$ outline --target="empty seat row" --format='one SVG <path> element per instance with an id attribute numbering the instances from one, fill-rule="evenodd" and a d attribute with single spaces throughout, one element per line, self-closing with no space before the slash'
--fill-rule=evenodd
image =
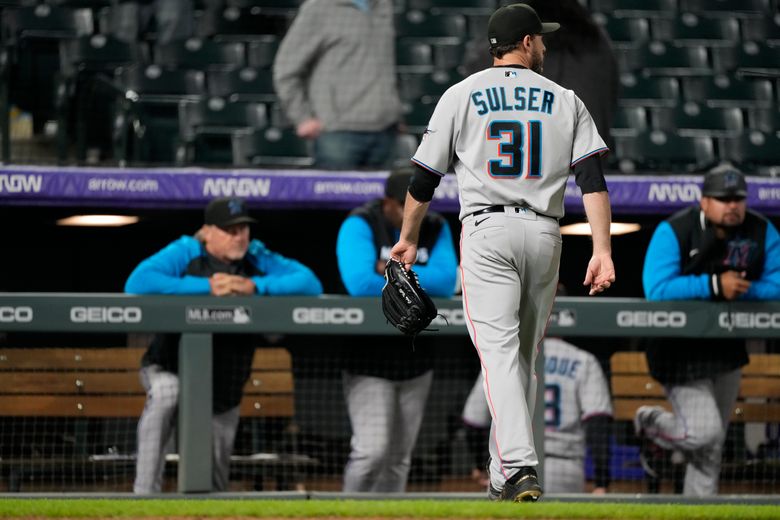
<path id="1" fill-rule="evenodd" d="M 674 18 L 681 12 L 689 12 L 722 16 L 728 18 L 758 18 L 774 14 L 774 4 L 772 0 L 588 0 L 587 5 L 594 12 L 610 13 L 619 17 Z"/>
<path id="2" fill-rule="evenodd" d="M 668 107 L 677 105 L 680 100 L 700 102 L 713 107 L 723 107 L 734 106 L 746 108 L 769 108 L 776 103 L 771 79 L 759 78 L 750 78 L 740 79 L 736 77 L 724 75 L 701 77 L 685 77 L 680 79 L 668 77 L 656 77 L 646 78 L 629 73 L 621 74 L 621 84 L 619 104 L 623 106 Z"/>

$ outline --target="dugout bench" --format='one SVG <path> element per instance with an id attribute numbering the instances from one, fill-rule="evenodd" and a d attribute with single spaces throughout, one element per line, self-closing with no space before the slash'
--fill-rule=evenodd
<path id="1" fill-rule="evenodd" d="M 115 472 L 134 475 L 135 429 L 145 403 L 145 393 L 139 379 L 140 362 L 145 348 L 0 348 L 0 419 L 8 426 L 7 433 L 15 432 L 13 425 L 25 421 L 37 421 L 40 432 L 32 438 L 15 437 L 13 449 L 5 449 L 0 460 L 0 471 L 9 491 L 20 491 L 25 480 L 66 471 L 99 478 Z M 231 472 L 234 476 L 247 477 L 260 467 L 261 478 L 255 478 L 255 487 L 262 490 L 262 475 L 267 474 L 275 479 L 277 489 L 290 489 L 298 472 L 304 467 L 316 465 L 317 461 L 296 451 L 294 389 L 291 355 L 285 348 L 256 348 L 250 378 L 245 385 L 241 408 L 242 426 L 248 427 L 249 446 L 232 456 Z M 130 432 L 131 446 L 116 447 L 116 435 L 111 436 L 108 425 Z M 177 453 L 166 458 L 169 463 L 178 463 Z M 52 432 L 63 428 L 66 433 L 57 435 Z"/>
<path id="2" fill-rule="evenodd" d="M 659 405 L 672 412 L 672 407 L 666 399 L 662 385 L 650 375 L 645 352 L 620 351 L 615 353 L 610 357 L 611 387 L 615 421 L 629 422 L 629 430 L 633 432 L 633 421 L 637 408 L 646 405 Z M 743 367 L 739 393 L 731 418 L 731 423 L 780 423 L 780 354 L 749 354 L 749 364 Z M 684 464 L 678 463 L 664 467 L 661 477 L 672 479 L 677 490 L 681 490 Z M 720 474 L 736 477 L 745 471 L 745 464 L 740 462 L 734 463 L 723 462 Z M 777 475 L 780 471 L 777 463 L 764 461 L 756 464 L 762 466 L 753 468 L 757 473 Z M 660 486 L 659 479 L 647 478 L 648 491 L 657 493 Z"/>

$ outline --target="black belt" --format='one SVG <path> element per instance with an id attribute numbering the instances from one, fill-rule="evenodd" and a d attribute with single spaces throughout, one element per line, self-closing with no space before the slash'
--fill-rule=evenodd
<path id="1" fill-rule="evenodd" d="M 544 215 L 535 211 L 530 208 L 517 206 L 493 205 L 474 212 L 469 216 L 475 216 L 483 214 L 492 213 L 504 213 L 507 206 L 514 209 L 515 213 L 519 213 L 522 211 L 530 211 L 542 217 L 547 217 L 547 215 Z M 547 218 L 553 218 L 552 216 Z"/>

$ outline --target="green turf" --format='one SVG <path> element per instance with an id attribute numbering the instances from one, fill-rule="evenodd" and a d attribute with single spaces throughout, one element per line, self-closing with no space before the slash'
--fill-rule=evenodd
<path id="1" fill-rule="evenodd" d="M 780 506 L 696 505 L 670 504 L 666 505 L 611 503 L 557 503 L 553 502 L 533 504 L 492 503 L 485 501 L 436 501 L 424 500 L 382 501 L 328 500 L 219 500 L 197 499 L 190 500 L 82 499 L 30 499 L 0 499 L 0 517 L 56 517 L 89 518 L 162 516 L 233 517 L 388 517 L 451 518 L 609 519 L 675 520 L 686 519 L 729 520 L 780 519 Z"/>

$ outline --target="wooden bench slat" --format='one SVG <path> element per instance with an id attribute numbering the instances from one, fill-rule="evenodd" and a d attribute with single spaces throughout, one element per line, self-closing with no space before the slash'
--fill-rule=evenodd
<path id="1" fill-rule="evenodd" d="M 611 356 L 610 365 L 612 374 L 647 374 L 649 370 L 644 352 L 616 352 Z"/>
<path id="2" fill-rule="evenodd" d="M 244 388 L 245 395 L 264 394 L 294 393 L 294 388 L 292 372 L 285 372 L 257 371 L 252 373 Z"/>
<path id="3" fill-rule="evenodd" d="M 141 348 L 121 348 L 70 349 L 50 348 L 34 348 L 0 349 L 0 370 L 69 370 L 88 369 L 109 370 L 138 369 L 141 358 L 145 350 Z"/>
<path id="4" fill-rule="evenodd" d="M 763 375 L 776 377 L 780 377 L 780 355 L 776 354 L 749 354 L 749 364 L 742 368 L 742 374 L 750 376 L 761 376 Z"/>
<path id="5" fill-rule="evenodd" d="M 738 402 L 735 406 L 731 421 L 736 422 L 780 422 L 780 404 L 771 402 L 760 403 L 744 402 Z M 666 400 L 650 399 L 615 399 L 613 402 L 615 420 L 633 421 L 636 410 L 642 405 L 661 406 L 669 411 L 672 411 L 671 405 Z"/>

